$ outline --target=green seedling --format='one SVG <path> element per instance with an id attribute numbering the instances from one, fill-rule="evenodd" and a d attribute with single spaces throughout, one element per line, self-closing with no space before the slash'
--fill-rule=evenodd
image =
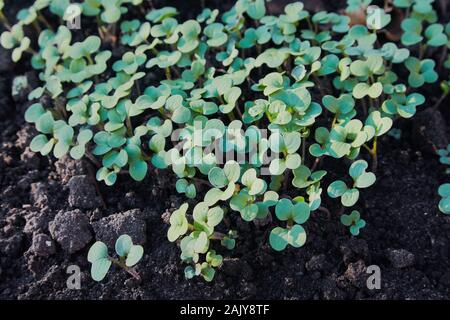
<path id="1" fill-rule="evenodd" d="M 434 70 L 435 66 L 435 62 L 431 59 L 427 59 L 420 61 L 418 58 L 410 57 L 405 61 L 405 65 L 407 69 L 408 69 L 410 73 L 408 78 L 408 82 L 412 88 L 416 88 L 421 86 L 426 83 L 432 83 L 436 82 L 438 78 L 438 74 Z"/>
<path id="2" fill-rule="evenodd" d="M 439 149 L 437 152 L 438 156 L 440 157 L 439 159 L 440 163 L 441 163 L 447 166 L 450 166 L 450 144 L 444 149 Z M 446 172 L 446 173 L 450 173 L 450 168 L 448 168 Z"/>
<path id="3" fill-rule="evenodd" d="M 109 186 L 129 178 L 140 182 L 159 170 L 171 170 L 175 176 L 173 190 L 189 200 L 171 214 L 167 238 L 180 246 L 186 278 L 200 277 L 210 282 L 224 261 L 220 251 L 240 245 L 234 227 L 241 220 L 268 234 L 266 241 L 276 251 L 305 245 L 308 220 L 316 210 L 330 213 L 323 200 L 326 194 L 342 201 L 341 220 L 354 236 L 365 223 L 356 210 L 344 216 L 344 209 L 359 202 L 360 191 L 376 182 L 374 173 L 366 171 L 368 163 L 361 158 L 371 156 L 372 172 L 376 170 L 379 147 L 385 134 L 395 134 L 391 127 L 397 118 L 412 118 L 420 105 L 427 106 L 425 96 L 418 92 L 426 84 L 441 83 L 442 95 L 436 102 L 437 109 L 450 92 L 447 79 L 440 79 L 441 66 L 449 66 L 446 52 L 450 46 L 450 24 L 441 25 L 432 0 L 394 0 L 392 11 L 370 6 L 372 0 L 349 0 L 345 15 L 323 11 L 310 13 L 301 2 L 288 4 L 280 14 L 269 13 L 264 0 L 239 0 L 226 12 L 205 8 L 195 19 L 183 20 L 175 7 L 148 8 L 142 0 L 86 0 L 79 3 L 82 23 L 86 25 L 87 35 L 49 22 L 71 20 L 67 10 L 70 0 L 37 1 L 17 12 L 17 24 L 11 25 L 2 12 L 4 3 L 0 0 L 0 20 L 6 28 L 0 37 L 0 44 L 11 53 L 13 62 L 21 62 L 30 55 L 32 68 L 37 71 L 38 86 L 30 89 L 21 78 L 14 79 L 13 95 L 29 91 L 30 106 L 25 113 L 25 120 L 34 125 L 38 133 L 29 144 L 32 151 L 60 158 L 67 154 L 74 159 L 88 159 L 96 169 L 96 179 Z M 94 279 L 102 280 L 113 262 L 133 274 L 132 262 L 137 263 L 142 254 L 128 237 L 120 237 L 118 259 L 109 258 L 105 244 L 96 243 L 90 251 Z M 335 168 L 349 162 L 351 183 L 323 167 Z M 448 212 L 446 187 L 442 187 L 440 210 Z M 438 155 L 447 166 L 448 150 L 441 150 Z M 434 62 L 430 54 L 445 53 L 442 61 Z M 323 186 L 329 176 L 336 177 L 324 193 Z M 398 41 L 395 36 L 397 23 L 403 17 Z M 355 25 L 355 17 L 366 18 Z"/>
<path id="4" fill-rule="evenodd" d="M 275 211 L 276 215 L 279 220 L 287 222 L 287 228 L 277 227 L 270 232 L 269 242 L 272 248 L 277 251 L 281 251 L 285 249 L 288 244 L 297 248 L 303 246 L 306 242 L 306 233 L 301 224 L 305 223 L 310 218 L 310 207 L 304 202 L 300 202 L 293 204 L 289 199 L 282 199 L 276 204 Z"/>
<path id="5" fill-rule="evenodd" d="M 356 161 L 350 166 L 349 173 L 353 180 L 353 185 L 349 188 L 345 182 L 341 180 L 337 180 L 330 184 L 327 190 L 329 196 L 333 198 L 341 198 L 341 202 L 343 206 L 347 207 L 351 207 L 357 203 L 360 194 L 359 189 L 370 187 L 371 185 L 375 183 L 376 177 L 374 173 L 364 171 L 368 168 L 367 162 L 363 160 Z"/>
<path id="6" fill-rule="evenodd" d="M 360 214 L 357 210 L 353 210 L 349 215 L 343 214 L 340 219 L 341 223 L 345 226 L 349 227 L 350 233 L 355 236 L 359 235 L 360 231 L 360 229 L 365 227 L 366 223 L 365 220 L 360 218 Z"/>
<path id="7" fill-rule="evenodd" d="M 109 256 L 107 245 L 100 241 L 95 242 L 91 247 L 88 253 L 88 261 L 92 264 L 91 269 L 91 276 L 94 281 L 102 281 L 105 277 L 113 263 L 122 268 L 134 277 L 136 280 L 141 281 L 141 277 L 133 267 L 141 260 L 144 251 L 142 246 L 133 244 L 131 237 L 127 235 L 121 235 L 117 240 L 115 244 L 115 250 L 118 256 L 117 259 Z"/>
<path id="8" fill-rule="evenodd" d="M 441 185 L 438 190 L 438 193 L 441 197 L 442 198 L 439 203 L 439 209 L 442 213 L 446 214 L 450 214 L 450 184 L 448 183 Z"/>

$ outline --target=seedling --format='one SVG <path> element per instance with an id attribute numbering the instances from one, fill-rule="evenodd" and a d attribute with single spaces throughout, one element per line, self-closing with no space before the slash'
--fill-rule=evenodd
<path id="1" fill-rule="evenodd" d="M 366 223 L 354 209 L 348 216 L 343 213 L 358 202 L 361 190 L 374 184 L 379 148 L 397 118 L 412 118 L 426 98 L 414 89 L 440 81 L 443 94 L 437 103 L 437 107 L 449 93 L 448 79 L 439 79 L 440 65 L 449 67 L 449 60 L 438 64 L 426 53 L 449 49 L 450 25 L 439 24 L 432 0 L 393 0 L 396 12 L 374 7 L 371 0 L 349 0 L 345 15 L 323 11 L 309 13 L 301 2 L 288 4 L 280 15 L 268 14 L 264 0 L 238 0 L 226 13 L 206 8 L 195 19 L 181 20 L 175 7 L 153 8 L 146 12 L 141 0 L 92 0 L 80 2 L 82 18 L 89 35 L 73 32 L 64 25 L 51 26 L 44 16 L 66 19 L 69 1 L 38 1 L 20 11 L 13 26 L 0 14 L 6 30 L 0 37 L 0 44 L 10 51 L 14 62 L 32 54 L 31 65 L 39 73 L 40 85 L 29 93 L 30 106 L 25 114 L 26 121 L 33 124 L 39 133 L 30 143 L 31 151 L 60 158 L 67 154 L 76 159 L 88 158 L 97 169 L 96 179 L 110 186 L 129 176 L 139 182 L 157 169 L 173 171 L 175 183 L 173 190 L 190 200 L 174 210 L 169 220 L 168 240 L 179 244 L 187 278 L 198 276 L 210 282 L 224 261 L 220 249 L 231 249 L 239 245 L 235 224 L 240 219 L 267 231 L 269 244 L 275 251 L 306 245 L 309 220 L 317 209 L 326 212 L 330 218 L 338 216 L 323 206 L 323 184 L 329 184 L 326 194 L 341 201 L 341 220 L 355 236 Z M 142 257 L 142 247 L 133 245 L 128 236 L 122 236 L 115 247 L 120 259 L 109 258 L 105 244 L 97 242 L 91 249 L 89 259 L 93 264 L 93 278 L 102 280 L 114 262 L 138 279 L 132 266 Z M 349 164 L 351 181 L 324 170 L 324 163 L 333 168 Z M 400 39 L 396 40 L 391 31 L 397 16 L 402 17 Z M 441 209 L 448 210 L 446 187 L 441 187 Z M 133 20 L 123 18 L 133 5 Z M 442 162 L 447 163 L 447 151 L 439 151 Z M 371 172 L 365 172 L 370 164 L 362 159 L 370 156 Z M 36 42 L 27 37 L 39 33 Z M 359 23 L 354 21 L 355 16 L 362 16 Z M 0 13 L 4 3 L 0 0 Z"/>
<path id="2" fill-rule="evenodd" d="M 345 226 L 349 227 L 349 230 L 351 234 L 355 236 L 359 235 L 360 231 L 361 228 L 365 227 L 366 223 L 365 220 L 360 218 L 360 214 L 358 210 L 353 210 L 349 215 L 343 214 L 340 219 L 342 224 Z"/>
<path id="3" fill-rule="evenodd" d="M 439 209 L 442 213 L 446 214 L 450 214 L 450 185 L 449 183 L 445 183 L 440 186 L 438 190 L 438 193 L 441 197 L 442 198 L 439 203 Z M 436 152 L 440 156 L 439 161 L 443 164 L 447 166 L 446 173 L 446 174 L 450 174 L 450 144 L 449 144 L 446 149 L 441 149 Z"/>
<path id="4" fill-rule="evenodd" d="M 450 184 L 448 183 L 441 185 L 438 190 L 438 193 L 441 197 L 442 198 L 439 203 L 439 209 L 442 213 L 446 214 L 450 214 Z"/>
<path id="5" fill-rule="evenodd" d="M 439 159 L 440 163 L 444 164 L 442 165 L 450 166 L 450 144 L 444 149 L 439 149 L 437 152 L 440 158 Z M 446 173 L 449 174 L 450 172 L 450 168 L 447 168 Z"/>
<path id="6" fill-rule="evenodd" d="M 136 279 L 136 280 L 141 281 L 141 277 L 133 267 L 141 260 L 144 251 L 142 246 L 133 244 L 131 237 L 127 235 L 121 235 L 116 241 L 115 246 L 115 250 L 118 256 L 117 259 L 109 256 L 107 245 L 100 241 L 95 242 L 91 247 L 88 253 L 88 261 L 92 264 L 91 269 L 91 276 L 94 281 L 102 281 L 105 277 L 113 263 L 122 268 Z"/>
<path id="7" fill-rule="evenodd" d="M 358 189 L 366 188 L 371 186 L 375 182 L 376 178 L 374 174 L 370 172 L 366 172 L 368 165 L 366 161 L 362 160 L 355 161 L 350 167 L 349 173 L 353 180 L 353 185 L 349 188 L 345 182 L 341 180 L 337 180 L 330 184 L 327 190 L 329 196 L 333 198 L 341 198 L 341 202 L 343 206 L 348 207 L 352 207 L 358 201 L 360 193 Z"/>

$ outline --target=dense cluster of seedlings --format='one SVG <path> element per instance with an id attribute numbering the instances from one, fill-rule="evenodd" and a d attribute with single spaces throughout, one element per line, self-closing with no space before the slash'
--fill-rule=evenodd
<path id="1" fill-rule="evenodd" d="M 74 18 L 68 11 L 70 0 L 36 0 L 31 7 L 21 10 L 13 26 L 2 13 L 0 17 L 7 29 L 1 36 L 1 46 L 12 50 L 12 60 L 18 62 L 24 54 L 30 54 L 32 67 L 38 71 L 42 85 L 30 93 L 29 100 L 37 101 L 25 113 L 26 122 L 34 123 L 39 133 L 30 143 L 33 151 L 59 158 L 68 153 L 76 160 L 86 156 L 98 165 L 97 180 L 113 186 L 120 173 L 127 173 L 136 181 L 144 180 L 149 166 L 160 169 L 171 168 L 177 178 L 176 190 L 190 199 L 171 214 L 168 240 L 179 243 L 187 279 L 198 275 L 210 282 L 223 259 L 217 252 L 221 246 L 233 250 L 237 236 L 229 217 L 238 214 L 243 220 L 271 228 L 268 241 L 274 250 L 303 246 L 307 238 L 304 226 L 315 210 L 330 212 L 321 205 L 325 171 L 320 169 L 324 158 L 342 159 L 350 174 L 329 184 L 326 189 L 329 197 L 339 199 L 341 209 L 335 213 L 355 236 L 365 224 L 358 211 L 350 209 L 358 203 L 360 190 L 371 186 L 376 181 L 377 153 L 380 137 L 390 131 L 396 117 L 411 118 L 426 99 L 414 89 L 439 80 L 435 60 L 424 58 L 430 47 L 450 47 L 450 25 L 440 25 L 432 0 L 395 0 L 383 8 L 372 7 L 370 0 L 349 0 L 346 15 L 321 11 L 313 14 L 305 10 L 301 2 L 289 3 L 282 14 L 275 16 L 267 12 L 264 0 L 238 0 L 230 10 L 221 14 L 216 10 L 206 9 L 194 20 L 181 21 L 177 19 L 178 11 L 173 7 L 145 10 L 141 0 L 84 0 L 78 5 L 82 25 L 91 16 L 98 32 L 69 29 L 64 22 Z M 93 278 L 101 281 L 111 264 L 105 244 L 95 243 L 89 254 L 89 261 L 96 265 Z M 126 238 L 115 244 L 121 263 L 127 268 L 139 260 L 130 239 Z M 403 17 L 399 41 L 384 41 L 393 13 Z M 449 188 L 445 184 L 440 190 L 443 200 L 441 207 L 448 214 Z M 62 23 L 55 29 L 44 17 L 54 15 Z M 127 49 L 116 60 L 112 53 L 120 44 Z M 363 15 L 365 24 L 354 24 L 351 17 L 356 14 Z M 40 32 L 36 45 L 29 39 L 34 31 Z M 145 12 L 145 22 L 136 18 L 136 12 Z M 444 98 L 448 91 L 448 82 L 443 82 Z M 442 63 L 450 68 L 450 58 Z"/>

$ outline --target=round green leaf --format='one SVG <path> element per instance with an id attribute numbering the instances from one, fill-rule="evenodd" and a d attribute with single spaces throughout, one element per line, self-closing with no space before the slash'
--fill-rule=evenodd
<path id="1" fill-rule="evenodd" d="M 121 235 L 116 241 L 115 246 L 116 253 L 121 257 L 126 257 L 128 254 L 133 244 L 131 237 L 129 235 L 123 234 L 125 235 Z"/>
<path id="2" fill-rule="evenodd" d="M 332 198 L 337 198 L 342 196 L 348 189 L 348 188 L 344 181 L 338 180 L 330 184 L 327 190 L 328 195 Z"/>
<path id="3" fill-rule="evenodd" d="M 343 206 L 349 207 L 353 206 L 358 201 L 359 197 L 359 190 L 357 189 L 349 189 L 342 195 L 341 200 L 341 202 Z"/>
<path id="4" fill-rule="evenodd" d="M 98 241 L 93 244 L 89 250 L 87 258 L 88 262 L 92 263 L 100 259 L 107 259 L 108 257 L 108 250 L 107 245 L 100 241 Z"/>
<path id="5" fill-rule="evenodd" d="M 277 251 L 281 251 L 285 249 L 288 244 L 288 232 L 287 230 L 280 227 L 275 227 L 271 232 L 269 238 L 269 242 L 272 248 Z"/>
<path id="6" fill-rule="evenodd" d="M 103 258 L 93 261 L 92 263 L 91 270 L 91 275 L 92 279 L 98 282 L 104 279 L 112 263 L 108 258 Z"/>
<path id="7" fill-rule="evenodd" d="M 143 255 L 144 250 L 142 246 L 138 245 L 132 245 L 130 249 L 126 259 L 125 263 L 127 267 L 131 267 L 138 263 L 142 257 Z"/>

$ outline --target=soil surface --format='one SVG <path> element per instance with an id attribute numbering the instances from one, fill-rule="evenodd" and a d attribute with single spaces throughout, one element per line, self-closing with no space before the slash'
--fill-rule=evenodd
<path id="1" fill-rule="evenodd" d="M 120 176 L 115 186 L 109 187 L 95 183 L 93 164 L 86 161 L 78 162 L 65 158 L 58 161 L 35 154 L 27 147 L 35 132 L 23 119 L 23 114 L 29 104 L 26 100 L 26 92 L 16 97 L 11 96 L 12 74 L 25 74 L 26 65 L 14 66 L 8 62 L 8 53 L 2 50 L 0 54 L 0 299 L 450 299 L 450 217 L 440 213 L 437 208 L 438 201 L 437 188 L 446 178 L 432 148 L 449 142 L 449 120 L 441 112 L 428 110 L 439 96 L 431 90 L 430 99 L 413 120 L 395 122 L 394 127 L 402 130 L 401 140 L 387 135 L 381 142 L 376 184 L 363 192 L 359 205 L 367 224 L 358 237 L 352 237 L 340 223 L 333 202 L 326 199 L 324 205 L 331 210 L 331 216 L 318 212 L 305 224 L 308 234 L 307 244 L 299 249 L 290 248 L 279 254 L 269 248 L 267 240 L 270 227 L 261 227 L 232 220 L 240 236 L 234 251 L 221 250 L 225 261 L 211 284 L 198 279 L 188 281 L 184 277 L 179 248 L 165 238 L 168 226 L 163 219 L 186 199 L 176 194 L 173 176 L 167 171 L 151 170 L 143 183 L 132 182 L 127 175 Z M 143 280 L 139 285 L 124 271 L 113 267 L 102 283 L 91 281 L 86 255 L 89 247 L 97 238 L 111 245 L 124 232 L 144 246 L 145 254 L 137 269 Z M 375 264 L 381 269 L 381 289 L 368 290 L 366 268 Z M 81 269 L 81 290 L 67 288 L 68 267 L 74 265 Z M 307 5 L 336 10 L 342 2 L 308 1 Z M 197 7 L 191 1 L 175 1 L 180 10 Z M 273 1 L 271 10 L 278 10 L 277 6 L 284 1 Z M 32 86 L 36 75 L 31 72 L 27 75 Z M 324 163 L 326 167 L 333 168 L 333 164 Z"/>

